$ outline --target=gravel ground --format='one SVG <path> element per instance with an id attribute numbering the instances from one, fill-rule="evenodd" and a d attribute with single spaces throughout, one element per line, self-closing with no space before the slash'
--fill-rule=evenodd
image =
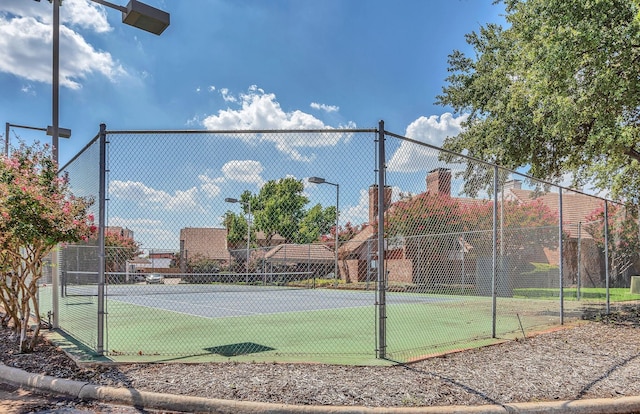
<path id="1" fill-rule="evenodd" d="M 484 348 L 456 353 L 402 366 L 384 367 L 362 367 L 307 364 L 243 363 L 101 365 L 89 367 L 79 367 L 61 351 L 42 340 L 33 354 L 17 354 L 8 329 L 0 329 L 0 362 L 35 373 L 117 387 L 133 387 L 139 390 L 214 398 L 306 405 L 414 406 L 472 405 L 633 396 L 640 396 L 640 306 L 630 306 L 603 318 L 573 327 Z"/>

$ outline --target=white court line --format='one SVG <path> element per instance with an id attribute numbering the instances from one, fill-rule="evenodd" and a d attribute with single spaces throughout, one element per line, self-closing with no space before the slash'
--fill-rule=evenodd
<path id="1" fill-rule="evenodd" d="M 244 315 L 213 316 L 206 316 L 177 310 L 137 303 L 119 299 L 108 299 L 118 302 L 158 310 L 162 310 L 179 314 L 201 317 L 209 319 L 213 319 L 233 317 L 240 317 Z M 163 299 L 159 299 L 156 301 L 162 301 L 170 303 L 175 303 L 183 305 L 196 306 L 206 308 L 217 309 L 239 313 L 242 313 L 250 315 L 265 315 L 265 313 L 247 311 L 238 309 L 226 308 L 196 304 L 190 302 L 174 301 Z M 128 297 L 140 298 L 141 299 L 148 298 L 149 295 L 133 295 Z"/>
<path id="2" fill-rule="evenodd" d="M 118 302 L 130 305 L 138 306 L 146 308 L 171 312 L 178 314 L 197 317 L 207 319 L 221 319 L 240 318 L 248 315 L 209 316 L 199 315 L 186 312 L 169 309 L 124 301 L 116 299 L 108 299 Z M 319 309 L 297 310 L 291 310 L 275 312 L 259 313 L 253 313 L 253 315 L 265 316 L 270 315 L 275 315 L 283 313 L 307 313 L 337 310 L 358 309 L 372 307 L 375 305 L 373 304 L 347 306 L 345 307 L 332 307 Z M 127 297 L 135 297 L 144 298 L 151 295 L 131 295 Z M 249 313 L 252 317 L 251 312 L 231 309 L 227 309 L 229 310 L 241 313 L 244 312 Z M 185 304 L 184 303 L 190 304 L 192 303 L 175 301 L 177 303 Z M 210 307 L 216 309 L 224 309 L 226 308 Z"/>

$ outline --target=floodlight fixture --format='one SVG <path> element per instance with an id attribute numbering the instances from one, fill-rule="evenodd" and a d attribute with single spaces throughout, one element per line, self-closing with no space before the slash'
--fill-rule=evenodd
<path id="1" fill-rule="evenodd" d="M 117 5 L 105 0 L 91 0 L 91 1 L 122 12 L 122 22 L 129 25 L 156 35 L 160 35 L 170 24 L 170 15 L 162 10 L 158 9 L 136 0 L 131 0 L 126 7 Z"/>
<path id="2" fill-rule="evenodd" d="M 323 178 L 319 177 L 309 177 L 308 181 L 311 183 L 316 184 L 322 184 L 326 182 L 327 181 Z"/>
<path id="3" fill-rule="evenodd" d="M 158 35 L 162 34 L 165 29 L 170 25 L 170 14 L 161 10 L 135 0 L 130 0 L 126 8 L 126 11 L 122 11 L 122 22 L 153 34 Z"/>
<path id="4" fill-rule="evenodd" d="M 11 127 L 24 129 L 41 131 L 46 132 L 47 135 L 53 137 L 53 126 L 47 126 L 46 128 L 40 127 L 36 127 L 24 125 L 14 124 L 7 122 L 5 124 L 5 148 L 4 152 L 7 157 L 9 154 L 9 135 Z M 58 130 L 60 138 L 70 138 L 71 134 L 71 130 L 66 128 L 59 128 Z M 57 157 L 56 157 L 55 161 L 58 162 Z"/>
<path id="5" fill-rule="evenodd" d="M 63 128 L 59 127 L 58 130 L 58 134 L 59 138 L 70 138 L 71 134 L 71 130 L 66 128 Z M 49 136 L 53 136 L 53 127 L 51 126 L 47 126 L 46 130 L 46 134 Z"/>

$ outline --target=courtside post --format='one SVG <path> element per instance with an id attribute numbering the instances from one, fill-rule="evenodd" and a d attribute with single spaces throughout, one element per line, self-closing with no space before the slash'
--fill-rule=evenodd
<path id="1" fill-rule="evenodd" d="M 563 325 L 564 323 L 564 301 L 563 278 L 563 216 L 563 204 L 562 187 L 559 187 L 559 282 L 560 313 L 560 324 Z"/>
<path id="2" fill-rule="evenodd" d="M 493 246 L 492 265 L 493 269 L 492 274 L 491 288 L 492 300 L 492 338 L 496 338 L 497 306 L 497 283 L 498 261 L 497 256 L 498 224 L 498 175 L 499 171 L 497 166 L 494 166 L 493 189 L 494 196 L 493 211 L 493 232 L 492 236 L 493 240 Z M 502 262 L 503 258 L 502 257 L 500 267 L 502 270 Z M 504 241 L 500 239 L 500 244 L 504 243 Z M 500 206 L 501 210 L 504 206 Z"/>
<path id="3" fill-rule="evenodd" d="M 378 239 L 377 282 L 378 332 L 378 343 L 377 358 L 383 359 L 386 358 L 386 307 L 385 264 L 384 236 L 385 190 L 385 141 L 384 121 L 380 120 L 378 130 L 378 184 L 378 227 L 377 235 Z"/>
<path id="4" fill-rule="evenodd" d="M 608 215 L 608 203 L 605 198 L 604 205 L 604 236 L 605 244 L 604 242 L 605 264 L 605 274 L 606 282 L 605 280 L 606 292 L 606 314 L 610 314 L 610 292 L 609 285 L 610 287 L 609 276 L 609 238 Z"/>
<path id="5" fill-rule="evenodd" d="M 103 122 L 100 126 L 99 146 L 100 144 L 99 189 L 99 206 L 98 241 L 99 255 L 98 267 L 98 304 L 97 327 L 97 347 L 96 352 L 101 356 L 104 352 L 105 299 L 105 220 L 106 216 L 105 212 L 106 208 L 106 126 Z"/>

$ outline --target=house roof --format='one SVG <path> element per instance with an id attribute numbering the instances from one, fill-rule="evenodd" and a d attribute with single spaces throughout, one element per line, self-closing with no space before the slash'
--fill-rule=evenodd
<path id="1" fill-rule="evenodd" d="M 603 200 L 598 198 L 578 193 L 567 192 L 563 192 L 562 197 L 562 212 L 563 224 L 565 231 L 572 235 L 576 231 L 573 230 L 578 223 L 586 223 L 589 215 L 595 210 L 603 206 Z M 538 199 L 553 212 L 559 213 L 559 197 L 558 193 L 548 193 L 540 194 L 532 190 L 514 189 L 509 189 L 509 191 L 517 201 L 523 202 Z M 586 237 L 588 235 L 582 234 Z"/>
<path id="2" fill-rule="evenodd" d="M 333 250 L 326 246 L 321 244 L 307 244 L 303 245 L 297 244 L 282 244 L 273 248 L 266 253 L 264 257 L 266 261 L 292 264 L 299 263 L 332 263 L 335 259 L 335 254 Z"/>
<path id="3" fill-rule="evenodd" d="M 347 241 L 342 243 L 339 248 L 339 255 L 341 256 L 353 252 L 357 250 L 362 246 L 369 240 L 378 235 L 373 225 L 367 225 L 357 234 L 351 239 Z M 377 245 L 373 247 L 374 251 L 377 251 Z"/>

